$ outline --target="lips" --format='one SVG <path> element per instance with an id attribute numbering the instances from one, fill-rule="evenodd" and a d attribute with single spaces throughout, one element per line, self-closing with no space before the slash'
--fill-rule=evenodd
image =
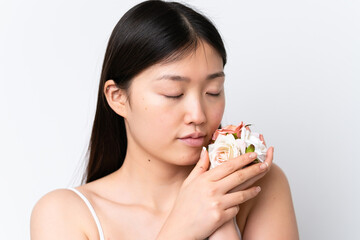
<path id="1" fill-rule="evenodd" d="M 182 137 L 181 136 L 181 140 L 183 138 L 198 138 L 206 136 L 206 134 L 201 132 L 193 132 L 193 133 L 186 135 Z"/>
<path id="2" fill-rule="evenodd" d="M 199 132 L 195 132 L 190 134 L 184 136 L 178 139 L 187 145 L 193 147 L 200 147 L 204 145 L 204 142 L 206 134 Z"/>

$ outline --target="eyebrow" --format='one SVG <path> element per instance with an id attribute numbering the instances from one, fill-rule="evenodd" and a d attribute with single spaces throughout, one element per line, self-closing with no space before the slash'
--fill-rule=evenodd
<path id="1" fill-rule="evenodd" d="M 155 79 L 157 80 L 161 80 L 165 79 L 177 81 L 190 81 L 190 78 L 182 76 L 176 75 L 167 74 Z M 207 76 L 206 79 L 206 80 L 210 80 L 221 77 L 225 77 L 225 75 L 223 71 L 215 73 L 214 73 Z"/>

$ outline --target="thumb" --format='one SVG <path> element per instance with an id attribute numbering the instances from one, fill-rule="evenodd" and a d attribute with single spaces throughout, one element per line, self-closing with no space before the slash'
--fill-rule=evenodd
<path id="1" fill-rule="evenodd" d="M 203 173 L 207 171 L 209 167 L 209 156 L 207 151 L 205 147 L 203 147 L 202 150 L 199 161 L 197 163 L 194 168 L 190 173 L 185 182 L 190 182 L 198 176 Z"/>

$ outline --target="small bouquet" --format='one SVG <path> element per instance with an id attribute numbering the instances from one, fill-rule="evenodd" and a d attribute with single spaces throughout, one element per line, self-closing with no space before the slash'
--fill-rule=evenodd
<path id="1" fill-rule="evenodd" d="M 249 127 L 251 124 L 244 125 L 242 121 L 238 126 L 229 125 L 221 129 L 217 129 L 213 135 L 212 139 L 208 147 L 209 156 L 210 160 L 210 169 L 222 164 L 224 162 L 231 159 L 239 156 L 246 153 L 251 152 L 257 152 L 257 158 L 253 163 L 264 162 L 266 157 L 267 148 L 264 141 L 263 135 L 258 133 L 252 133 Z"/>

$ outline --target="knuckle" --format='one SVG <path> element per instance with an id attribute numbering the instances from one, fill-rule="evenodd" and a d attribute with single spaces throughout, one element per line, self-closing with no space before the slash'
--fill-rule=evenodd
<path id="1" fill-rule="evenodd" d="M 220 211 L 213 211 L 212 214 L 213 221 L 216 223 L 219 223 L 221 221 L 222 217 L 222 215 Z"/>
<path id="2" fill-rule="evenodd" d="M 236 167 L 234 161 L 230 161 L 226 162 L 223 164 L 226 172 L 232 172 L 236 171 Z"/>
<path id="3" fill-rule="evenodd" d="M 244 180 L 244 173 L 241 171 L 237 171 L 236 174 L 237 179 L 241 182 L 245 181 Z"/>
<path id="4" fill-rule="evenodd" d="M 216 210 L 220 209 L 220 205 L 221 205 L 220 201 L 213 201 L 211 204 L 211 208 L 215 210 Z"/>
<path id="5" fill-rule="evenodd" d="M 213 186 L 211 188 L 210 186 L 207 190 L 207 194 L 210 198 L 211 197 L 215 196 L 217 192 L 217 188 Z"/>
<path id="6" fill-rule="evenodd" d="M 243 203 L 246 199 L 245 198 L 244 194 L 240 194 L 238 198 L 239 202 Z"/>

